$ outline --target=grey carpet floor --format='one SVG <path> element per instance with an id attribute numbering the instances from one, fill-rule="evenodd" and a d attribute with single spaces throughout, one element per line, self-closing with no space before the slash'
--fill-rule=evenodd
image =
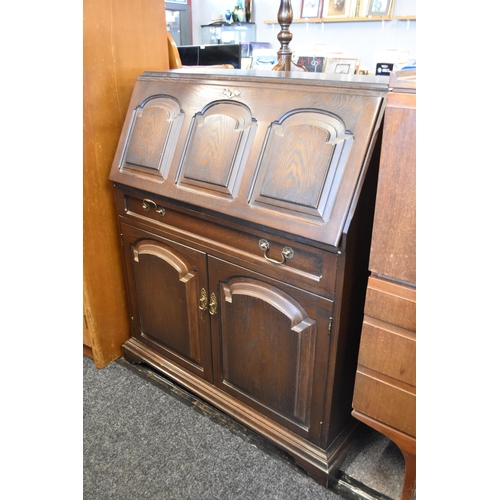
<path id="1" fill-rule="evenodd" d="M 354 444 L 341 468 L 348 482 L 352 479 L 354 486 L 328 490 L 317 484 L 271 445 L 266 448 L 264 441 L 232 424 L 230 419 L 210 418 L 210 411 L 200 410 L 199 405 L 186 402 L 182 391 L 166 390 L 146 377 L 137 375 L 121 359 L 98 371 L 90 358 L 83 357 L 83 466 L 83 500 L 149 500 L 164 499 L 187 500 L 247 500 L 296 499 L 339 500 L 348 498 L 385 499 L 397 499 L 401 488 L 404 463 L 401 453 L 390 441 L 368 428 Z M 361 484 L 370 494 L 362 491 L 358 496 L 352 493 Z"/>

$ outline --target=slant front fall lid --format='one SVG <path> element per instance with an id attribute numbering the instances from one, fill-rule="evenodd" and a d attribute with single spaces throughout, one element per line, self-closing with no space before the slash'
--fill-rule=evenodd
<path id="1" fill-rule="evenodd" d="M 112 181 L 225 215 L 243 222 L 255 224 L 334 246 L 338 245 L 360 182 L 383 108 L 388 79 L 346 76 L 333 79 L 324 74 L 287 74 L 282 72 L 181 70 L 161 73 L 148 72 L 137 78 L 110 175 Z"/>

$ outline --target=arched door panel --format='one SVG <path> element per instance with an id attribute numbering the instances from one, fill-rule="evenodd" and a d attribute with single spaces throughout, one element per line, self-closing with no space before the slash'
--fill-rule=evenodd
<path id="1" fill-rule="evenodd" d="M 326 374 L 329 339 L 329 324 L 333 303 L 329 300 L 246 270 L 218 259 L 209 257 L 210 291 L 217 289 L 218 305 L 217 314 L 212 315 L 212 328 L 214 363 L 214 383 L 221 389 L 288 428 L 308 438 L 318 439 L 323 406 L 314 402 L 323 400 L 313 395 L 323 385 Z"/>
<path id="2" fill-rule="evenodd" d="M 131 309 L 133 318 L 133 336 L 175 362 L 208 380 L 212 381 L 212 374 L 209 315 L 207 311 L 199 308 L 206 289 L 206 257 L 204 253 L 132 227 L 122 224 L 122 230 L 124 241 L 128 283 L 130 290 Z"/>

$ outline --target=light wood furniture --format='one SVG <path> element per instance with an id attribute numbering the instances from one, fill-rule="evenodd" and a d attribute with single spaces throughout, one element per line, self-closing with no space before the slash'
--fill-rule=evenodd
<path id="1" fill-rule="evenodd" d="M 122 266 L 121 249 L 113 199 L 113 190 L 108 180 L 109 172 L 137 75 L 147 69 L 165 70 L 169 68 L 166 33 L 164 1 L 150 0 L 143 2 L 132 0 L 85 0 L 83 7 L 84 20 L 83 103 L 84 120 L 83 141 L 83 198 L 84 206 L 83 235 L 84 242 L 83 263 L 84 282 L 83 327 L 83 352 L 93 359 L 97 368 L 102 368 L 121 355 L 121 347 L 130 335 L 128 327 L 129 319 Z"/>
<path id="2" fill-rule="evenodd" d="M 219 70 L 188 69 L 163 73 L 147 72 L 137 78 L 110 175 L 114 185 L 131 316 L 132 337 L 122 346 L 125 359 L 149 365 L 283 448 L 317 481 L 326 486 L 346 456 L 357 422 L 350 414 L 368 271 L 369 242 L 373 218 L 377 165 L 370 164 L 388 91 L 387 78 L 334 77 L 323 74 Z"/>
<path id="3" fill-rule="evenodd" d="M 178 48 L 173 38 L 169 32 L 166 33 L 167 39 L 168 50 L 169 56 L 169 65 L 170 69 L 180 69 L 184 67 L 181 60 Z M 199 66 L 197 67 L 204 67 L 216 69 L 234 69 L 234 66 L 231 64 L 217 64 L 219 65 Z"/>
<path id="4" fill-rule="evenodd" d="M 179 52 L 176 44 L 171 34 L 167 30 L 166 37 L 167 35 L 167 40 L 169 60 L 169 65 L 170 69 L 178 69 L 183 67 Z"/>
<path id="5" fill-rule="evenodd" d="M 410 72 L 391 73 L 390 84 L 392 92 L 388 95 L 384 121 L 380 168 L 370 260 L 371 275 L 368 281 L 365 310 L 353 402 L 353 416 L 382 433 L 395 442 L 401 450 L 405 458 L 406 467 L 400 500 L 410 500 L 414 494 L 416 478 L 416 243 L 416 75 Z"/>

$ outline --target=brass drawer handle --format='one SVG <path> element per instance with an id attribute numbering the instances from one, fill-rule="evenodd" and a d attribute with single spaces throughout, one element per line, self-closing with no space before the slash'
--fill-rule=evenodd
<path id="1" fill-rule="evenodd" d="M 294 252 L 292 248 L 286 245 L 282 250 L 281 254 L 283 259 L 280 261 L 267 257 L 267 251 L 269 250 L 270 246 L 269 242 L 263 238 L 259 242 L 259 247 L 263 250 L 265 259 L 270 262 L 276 264 L 280 264 L 278 265 L 284 264 L 287 259 L 292 259 L 294 256 Z"/>
<path id="2" fill-rule="evenodd" d="M 166 214 L 165 208 L 162 207 L 157 205 L 153 200 L 148 199 L 144 199 L 142 204 L 142 208 L 147 212 L 151 209 L 150 205 L 154 205 L 156 214 L 157 212 L 162 218 Z"/>

